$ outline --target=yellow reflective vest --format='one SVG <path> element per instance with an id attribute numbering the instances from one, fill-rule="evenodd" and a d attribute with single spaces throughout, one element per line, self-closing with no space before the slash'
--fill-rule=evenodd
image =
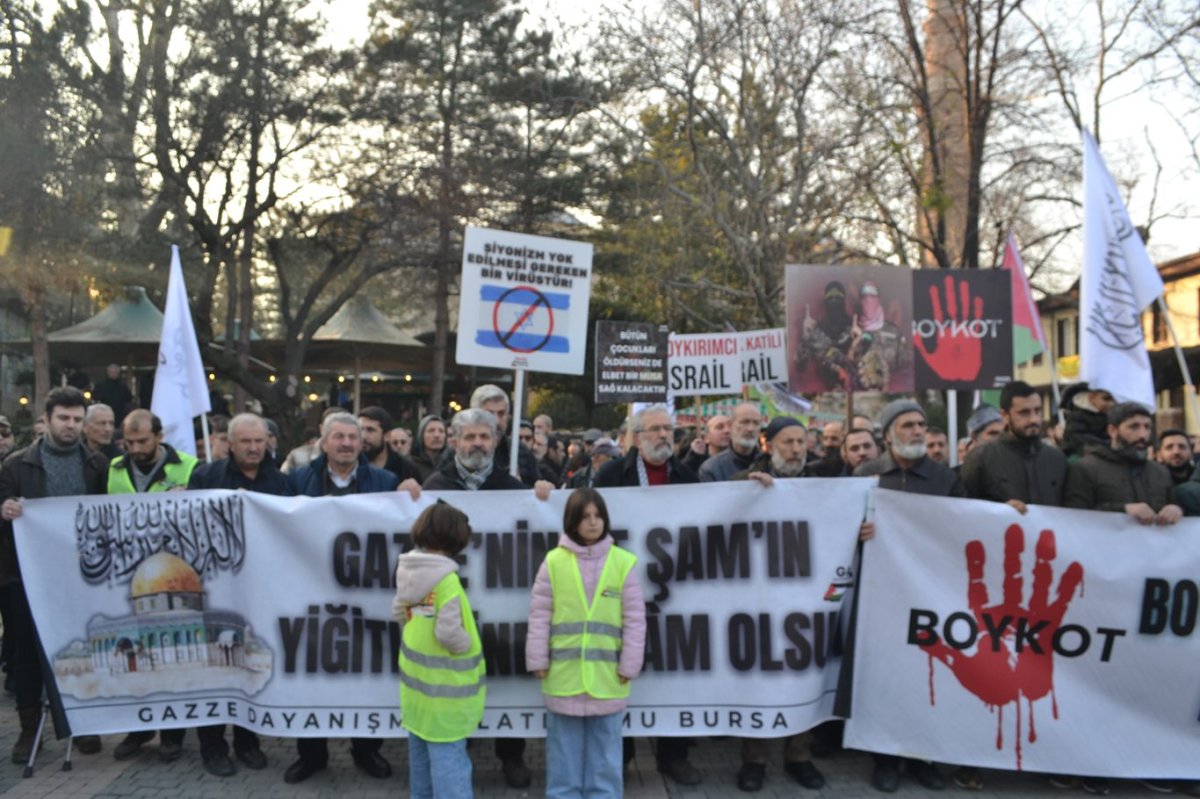
<path id="1" fill-rule="evenodd" d="M 481 643 L 470 604 L 456 573 L 451 572 L 440 581 L 422 603 L 408 607 L 399 656 L 402 725 L 412 733 L 429 742 L 453 742 L 469 737 L 477 728 L 482 719 L 486 694 L 484 682 L 485 666 Z M 437 641 L 435 633 L 437 617 L 444 605 L 455 597 L 459 598 L 463 625 L 472 642 L 469 651 L 454 655 Z"/>
<path id="2" fill-rule="evenodd" d="M 162 476 L 148 486 L 147 493 L 163 492 L 176 488 L 186 488 L 190 477 L 198 462 L 197 458 L 184 452 L 179 452 L 173 448 L 167 448 L 167 460 L 163 463 Z M 129 494 L 136 493 L 136 488 L 129 470 L 133 467 L 128 463 L 129 455 L 121 455 L 110 462 L 107 485 L 107 494 Z"/>
<path id="3" fill-rule="evenodd" d="M 544 694 L 555 696 L 571 696 L 584 693 L 599 699 L 615 699 L 629 697 L 630 683 L 622 683 L 618 674 L 622 640 L 622 590 L 629 573 L 638 561 L 635 555 L 614 545 L 610 548 L 590 605 L 588 606 L 576 555 L 561 546 L 547 554 L 546 561 L 553 594 L 553 608 L 550 631 L 550 667 L 542 687 Z"/>

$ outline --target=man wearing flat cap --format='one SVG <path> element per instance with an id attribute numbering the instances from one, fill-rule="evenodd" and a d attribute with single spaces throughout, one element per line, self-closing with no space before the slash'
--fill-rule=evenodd
<path id="1" fill-rule="evenodd" d="M 1000 438 L 1005 429 L 1004 417 L 1000 411 L 990 405 L 982 404 L 975 408 L 967 420 L 966 425 L 969 441 L 966 453 L 968 454 L 977 447 L 990 443 Z"/>
<path id="2" fill-rule="evenodd" d="M 965 487 L 955 472 L 948 467 L 927 457 L 925 444 L 926 416 L 922 407 L 914 400 L 898 399 L 885 406 L 880 418 L 886 449 L 883 455 L 858 467 L 854 473 L 856 477 L 878 475 L 880 488 L 934 496 L 966 497 Z M 881 792 L 894 793 L 899 788 L 901 757 L 877 754 L 871 784 Z M 945 779 L 934 763 L 909 759 L 906 772 L 928 790 L 942 790 L 946 784 Z M 874 536 L 874 523 L 866 520 L 860 529 L 860 539 L 867 540 Z M 847 650 L 851 649 L 852 641 L 847 641 Z"/>
<path id="3" fill-rule="evenodd" d="M 1108 412 L 1109 447 L 1091 445 L 1080 460 L 1071 465 L 1067 475 L 1065 505 L 1072 508 L 1124 512 L 1142 524 L 1170 525 L 1178 522 L 1184 513 L 1174 500 L 1174 485 L 1169 470 L 1164 466 L 1148 459 L 1152 423 L 1150 411 L 1139 403 L 1124 402 L 1114 405 Z"/>
<path id="4" fill-rule="evenodd" d="M 753 479 L 769 487 L 778 479 L 796 478 L 806 476 L 807 449 L 807 431 L 803 424 L 795 418 L 785 416 L 772 419 L 765 429 L 766 451 L 754 460 L 748 468 L 732 476 L 732 480 Z M 811 746 L 813 732 L 808 731 L 784 737 L 784 770 L 803 787 L 819 791 L 825 784 L 825 779 L 812 761 Z M 745 737 L 742 741 L 742 764 L 736 778 L 738 787 L 743 791 L 754 792 L 762 789 L 769 755 L 769 739 Z"/>

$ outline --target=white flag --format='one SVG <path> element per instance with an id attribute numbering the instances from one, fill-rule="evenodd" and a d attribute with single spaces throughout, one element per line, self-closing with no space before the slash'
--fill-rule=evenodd
<path id="1" fill-rule="evenodd" d="M 193 325 L 177 246 L 173 245 L 169 279 L 151 409 L 162 421 L 165 442 L 179 450 L 193 455 L 197 454 L 193 423 L 194 417 L 211 411 L 207 381 Z"/>
<path id="2" fill-rule="evenodd" d="M 1080 374 L 1094 388 L 1105 388 L 1120 400 L 1140 402 L 1152 410 L 1155 406 L 1154 384 L 1141 321 L 1141 312 L 1164 292 L 1163 282 L 1150 258 L 1090 133 L 1084 129 L 1084 261 L 1081 275 Z"/>

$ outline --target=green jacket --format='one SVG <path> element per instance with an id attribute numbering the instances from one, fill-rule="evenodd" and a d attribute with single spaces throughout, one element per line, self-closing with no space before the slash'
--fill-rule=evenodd
<path id="1" fill-rule="evenodd" d="M 189 454 L 179 452 L 165 442 L 162 446 L 167 453 L 163 463 L 150 477 L 150 482 L 146 490 L 147 493 L 168 491 L 177 488 L 186 488 L 190 477 L 198 462 L 197 458 Z M 132 473 L 133 466 L 131 458 L 127 455 L 122 455 L 111 462 L 108 469 L 107 494 L 122 494 L 137 493 Z"/>
<path id="2" fill-rule="evenodd" d="M 1084 457 L 1070 466 L 1067 476 L 1065 506 L 1072 508 L 1118 512 L 1123 512 L 1126 504 L 1144 502 L 1156 512 L 1174 501 L 1174 485 L 1168 469 L 1161 464 L 1147 460 L 1135 460 L 1110 447 L 1095 446 L 1088 449 Z"/>

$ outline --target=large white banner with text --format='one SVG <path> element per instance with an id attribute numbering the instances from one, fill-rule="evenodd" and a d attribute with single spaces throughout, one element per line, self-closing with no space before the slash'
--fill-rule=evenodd
<path id="1" fill-rule="evenodd" d="M 396 557 L 409 547 L 410 523 L 439 495 L 427 492 L 416 504 L 404 493 L 324 498 L 279 498 L 244 492 L 208 491 L 27 501 L 15 529 L 25 583 L 46 653 L 74 734 L 119 732 L 146 727 L 186 727 L 227 721 L 278 736 L 401 736 L 396 657 L 401 629 L 390 619 Z M 770 489 L 753 482 L 604 490 L 617 539 L 640 557 L 638 570 L 648 603 L 646 669 L 634 685 L 626 724 L 628 734 L 779 736 L 802 731 L 830 717 L 840 659 L 839 609 L 871 480 L 859 479 L 778 480 Z M 488 703 L 480 736 L 539 736 L 545 733 L 539 682 L 524 672 L 524 642 L 531 585 L 546 551 L 555 545 L 568 491 L 539 502 L 530 491 L 440 494 L 469 515 L 475 535 L 463 556 L 462 576 L 478 618 L 488 666 Z"/>
<path id="2" fill-rule="evenodd" d="M 1197 778 L 1200 774 L 1200 641 L 1195 634 L 1200 595 L 1200 520 L 1189 519 L 1170 527 L 1142 527 L 1123 514 L 1031 507 L 1024 517 L 1005 504 L 929 497 L 876 490 L 877 537 L 864 547 L 855 643 L 852 717 L 847 725 L 845 746 L 965 765 L 1112 777 Z"/>

